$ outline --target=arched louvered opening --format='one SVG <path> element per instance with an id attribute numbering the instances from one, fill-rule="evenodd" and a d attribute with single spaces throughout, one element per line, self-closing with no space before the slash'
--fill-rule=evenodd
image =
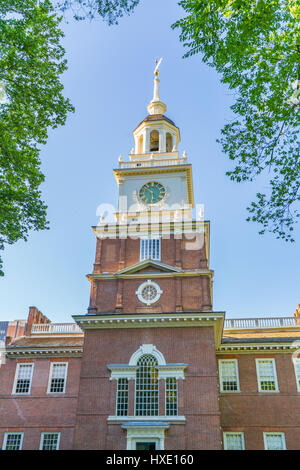
<path id="1" fill-rule="evenodd" d="M 169 133 L 167 133 L 166 136 L 166 152 L 172 152 L 173 144 L 173 139 L 171 134 Z"/>
<path id="2" fill-rule="evenodd" d="M 152 130 L 150 134 L 150 151 L 159 151 L 159 132 L 156 130 Z"/>
<path id="3" fill-rule="evenodd" d="M 157 416 L 159 412 L 159 396 L 158 373 L 158 362 L 154 356 L 149 354 L 141 356 L 137 363 L 136 379 L 135 416 Z"/>

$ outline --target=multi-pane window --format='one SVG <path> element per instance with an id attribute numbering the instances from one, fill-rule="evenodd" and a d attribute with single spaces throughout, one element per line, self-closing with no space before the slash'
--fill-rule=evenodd
<path id="1" fill-rule="evenodd" d="M 281 433 L 273 432 L 266 432 L 262 435 L 264 435 L 264 446 L 265 450 L 285 450 L 286 448 L 285 437 L 284 433 L 280 432 Z"/>
<path id="2" fill-rule="evenodd" d="M 4 438 L 3 446 L 3 450 L 21 450 L 22 446 L 23 437 L 23 433 L 5 433 Z"/>
<path id="3" fill-rule="evenodd" d="M 159 397 L 158 374 L 158 368 L 157 370 L 158 363 L 155 357 L 149 354 L 142 355 L 137 363 L 136 380 L 135 412 L 136 416 L 157 416 L 159 412 Z"/>
<path id="4" fill-rule="evenodd" d="M 140 244 L 140 261 L 147 259 L 160 260 L 161 254 L 161 241 L 158 237 L 157 239 L 141 239 Z"/>
<path id="5" fill-rule="evenodd" d="M 221 392 L 236 392 L 240 391 L 239 385 L 238 368 L 238 364 L 236 359 L 231 360 L 219 360 L 219 370 L 220 386 Z"/>
<path id="6" fill-rule="evenodd" d="M 29 394 L 30 392 L 32 379 L 33 369 L 34 364 L 32 363 L 27 363 L 25 364 L 17 364 L 16 372 L 13 389 L 13 394 Z"/>
<path id="7" fill-rule="evenodd" d="M 117 396 L 116 415 L 119 416 L 127 416 L 128 414 L 128 394 L 129 390 L 128 383 L 128 379 L 126 378 L 119 378 L 117 384 Z"/>
<path id="8" fill-rule="evenodd" d="M 166 415 L 169 416 L 177 416 L 178 412 L 178 403 L 177 383 L 177 379 L 175 378 L 167 378 L 165 382 L 166 392 Z"/>
<path id="9" fill-rule="evenodd" d="M 244 438 L 244 433 L 240 432 L 226 432 L 223 434 L 224 448 L 226 450 L 243 450 L 245 449 Z"/>
<path id="10" fill-rule="evenodd" d="M 257 376 L 258 382 L 258 392 L 278 392 L 278 386 L 275 365 L 275 359 L 256 359 Z"/>
<path id="11" fill-rule="evenodd" d="M 48 387 L 48 393 L 64 393 L 66 385 L 67 363 L 57 362 L 59 363 L 51 363 L 50 373 Z"/>
<path id="12" fill-rule="evenodd" d="M 40 450 L 59 450 L 60 433 L 50 432 L 45 432 L 41 434 Z"/>
<path id="13" fill-rule="evenodd" d="M 294 361 L 294 365 L 296 381 L 297 385 L 297 389 L 300 393 L 300 359 L 298 358 L 297 357 Z"/>

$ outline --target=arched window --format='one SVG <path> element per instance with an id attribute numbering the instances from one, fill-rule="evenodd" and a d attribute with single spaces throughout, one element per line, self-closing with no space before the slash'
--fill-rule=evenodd
<path id="1" fill-rule="evenodd" d="M 136 416 L 157 416 L 159 412 L 159 397 L 158 374 L 158 361 L 153 355 L 145 354 L 139 358 L 137 363 L 136 378 L 136 389 L 135 412 Z"/>
<path id="2" fill-rule="evenodd" d="M 141 135 L 138 140 L 138 154 L 142 154 L 143 152 L 143 135 Z"/>
<path id="3" fill-rule="evenodd" d="M 153 130 L 150 134 L 150 151 L 159 151 L 159 133 L 157 130 Z"/>
<path id="4" fill-rule="evenodd" d="M 173 144 L 173 139 L 171 134 L 169 133 L 167 133 L 166 136 L 166 152 L 172 152 Z"/>

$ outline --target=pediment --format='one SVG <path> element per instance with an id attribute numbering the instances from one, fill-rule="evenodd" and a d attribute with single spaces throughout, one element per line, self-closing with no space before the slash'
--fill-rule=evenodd
<path id="1" fill-rule="evenodd" d="M 126 274 L 131 274 L 139 272 L 141 273 L 145 272 L 149 273 L 154 272 L 167 272 L 172 273 L 177 272 L 182 272 L 182 270 L 173 266 L 168 265 L 159 261 L 157 261 L 150 259 L 148 259 L 127 267 L 115 273 L 115 275 Z"/>

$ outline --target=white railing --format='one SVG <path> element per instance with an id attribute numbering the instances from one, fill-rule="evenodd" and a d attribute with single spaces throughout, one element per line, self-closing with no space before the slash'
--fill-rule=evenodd
<path id="1" fill-rule="evenodd" d="M 180 159 L 151 159 L 143 161 L 137 161 L 119 162 L 119 168 L 131 168 L 148 167 L 165 166 L 169 166 L 182 164 L 187 163 L 186 159 L 182 159 L 178 158 Z"/>
<path id="2" fill-rule="evenodd" d="M 50 323 L 46 324 L 34 324 L 32 325 L 31 334 L 74 334 L 83 333 L 80 327 L 75 323 Z"/>
<path id="3" fill-rule="evenodd" d="M 224 329 L 236 329 L 267 328 L 288 327 L 292 327 L 297 325 L 294 317 L 281 317 L 277 318 L 256 318 L 250 319 L 252 318 L 238 319 L 226 319 L 224 323 Z M 299 324 L 300 327 L 300 321 Z"/>

